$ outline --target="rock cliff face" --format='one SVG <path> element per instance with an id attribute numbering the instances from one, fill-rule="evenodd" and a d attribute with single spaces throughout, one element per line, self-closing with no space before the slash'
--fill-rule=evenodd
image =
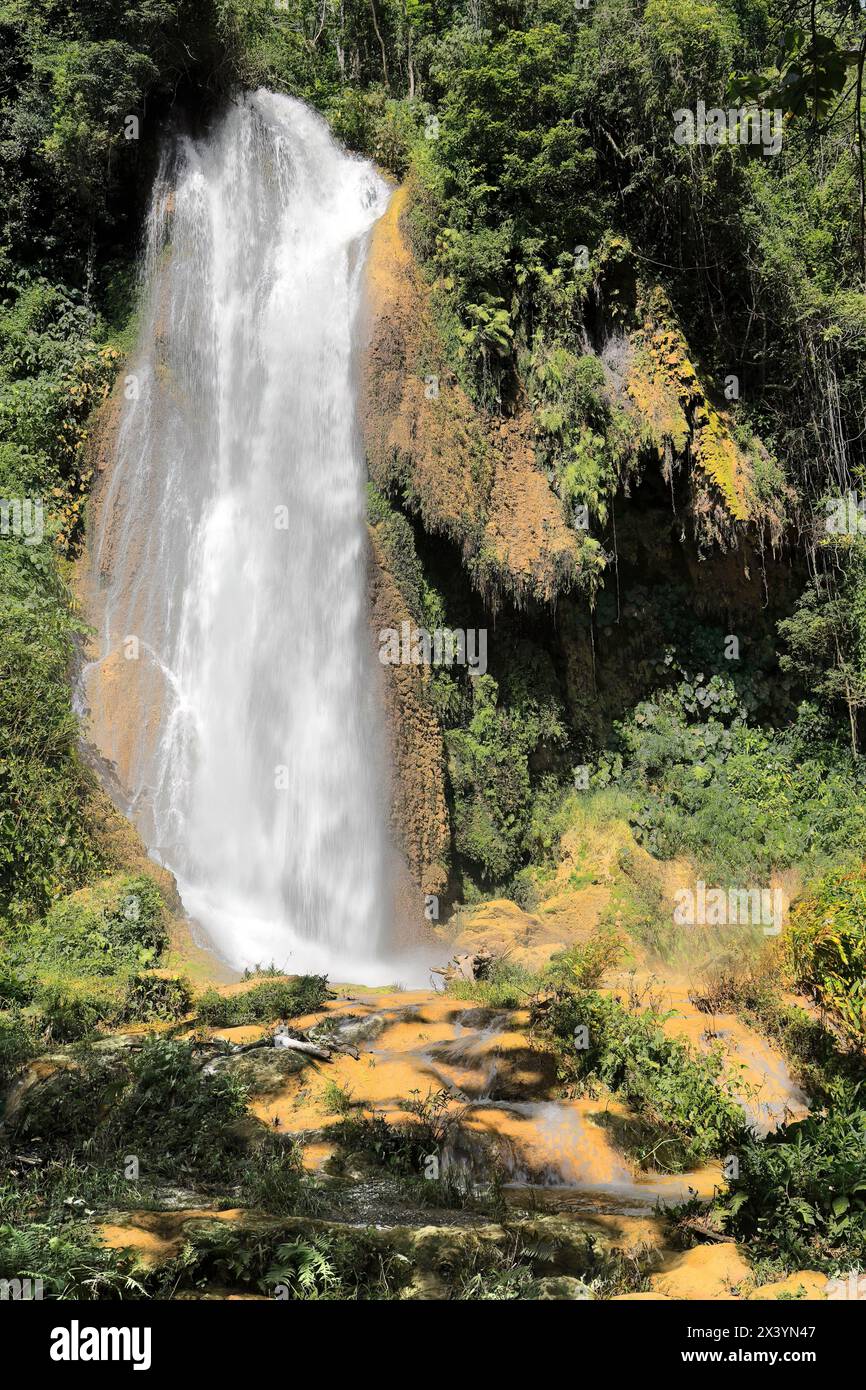
<path id="1" fill-rule="evenodd" d="M 727 619 L 746 612 L 754 624 L 781 581 L 777 571 L 767 578 L 758 547 L 778 544 L 785 519 L 764 509 L 755 475 L 774 466 L 759 443 L 736 425 L 717 386 L 702 380 L 668 299 L 659 288 L 640 282 L 625 253 L 601 278 L 587 309 L 586 349 L 603 368 L 605 399 L 620 421 L 627 457 L 611 467 L 620 479 L 604 541 L 572 526 L 553 469 L 545 462 L 542 417 L 522 387 L 507 417 L 487 414 L 471 400 L 449 358 L 437 295 L 411 250 L 412 182 L 397 188 L 371 239 L 367 265 L 360 413 L 371 483 L 405 521 L 413 565 L 417 548 L 444 558 L 493 630 L 499 616 L 510 614 L 548 651 L 562 681 L 573 730 L 592 741 L 640 692 L 640 667 L 660 638 L 640 606 L 626 599 L 630 586 L 681 585 L 690 593 L 694 611 Z M 430 699 L 427 668 L 388 665 L 384 677 L 392 740 L 394 832 L 418 894 L 447 891 L 451 845 L 446 740 Z M 405 564 L 376 525 L 371 528 L 371 614 L 375 632 L 425 620 L 406 582 Z M 500 624 L 494 639 L 498 650 L 509 640 Z M 627 294 L 609 278 L 626 275 Z M 605 296 L 620 306 L 610 321 Z"/>
<path id="2" fill-rule="evenodd" d="M 404 220 L 411 190 L 404 185 L 394 192 L 388 211 L 374 229 L 367 262 L 366 345 L 362 360 L 361 415 L 370 480 L 381 493 L 396 498 L 427 534 L 451 543 L 468 579 L 494 612 L 503 600 L 521 606 L 536 600 L 548 605 L 577 580 L 582 564 L 579 539 L 564 520 L 561 503 L 536 465 L 529 414 L 505 421 L 488 419 L 475 408 L 448 363 L 431 312 L 431 292 L 410 250 Z M 393 771 L 392 826 L 419 894 L 447 891 L 451 834 L 445 788 L 445 756 L 441 725 L 424 692 L 428 671 L 411 666 L 385 666 L 385 696 L 390 721 Z M 383 627 L 400 629 L 401 621 L 419 622 L 395 572 L 393 558 L 371 530 L 371 619 L 376 639 Z"/>
<path id="3" fill-rule="evenodd" d="M 431 313 L 431 290 L 416 264 L 407 240 L 405 217 L 412 187 L 404 185 L 394 193 L 388 210 L 374 230 L 368 261 L 368 344 L 362 372 L 362 420 L 371 480 L 384 492 L 398 492 L 429 534 L 445 536 L 459 546 L 467 569 L 477 588 L 494 604 L 505 595 L 520 605 L 532 597 L 547 602 L 570 588 L 580 573 L 582 561 L 578 537 L 564 520 L 561 503 L 536 465 L 529 414 L 506 421 L 484 417 L 469 399 L 447 362 Z"/>
<path id="4" fill-rule="evenodd" d="M 491 470 L 472 405 L 449 369 L 445 368 L 430 320 L 423 284 L 401 226 L 409 192 L 405 185 L 394 192 L 388 209 L 373 231 L 367 262 L 367 309 L 368 343 L 362 366 L 361 414 L 371 480 L 383 491 L 401 488 L 427 531 L 444 533 L 461 544 L 467 556 L 477 549 L 483 530 L 486 502 L 491 483 Z"/>
<path id="5" fill-rule="evenodd" d="M 445 761 L 442 732 L 434 711 L 424 699 L 423 685 L 428 671 L 416 665 L 390 665 L 385 667 L 384 694 L 389 731 L 392 773 L 391 830 L 394 843 L 402 848 L 413 886 L 418 896 L 441 895 L 447 886 L 450 843 L 449 815 L 445 795 Z M 403 621 L 415 622 L 392 574 L 387 553 L 371 527 L 369 570 L 370 619 L 374 643 L 383 629 L 394 629 L 400 632 Z"/>

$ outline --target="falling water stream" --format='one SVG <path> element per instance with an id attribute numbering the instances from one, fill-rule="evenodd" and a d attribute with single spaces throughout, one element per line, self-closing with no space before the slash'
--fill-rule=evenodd
<path id="1" fill-rule="evenodd" d="M 362 981 L 379 977 L 390 934 L 389 850 L 386 836 L 384 746 L 367 612 L 363 451 L 358 438 L 353 359 L 367 233 L 388 204 L 388 188 L 370 163 L 350 156 L 332 139 L 323 120 L 297 100 L 260 90 L 232 106 L 204 140 L 181 139 L 167 158 L 155 187 L 149 216 L 139 343 L 127 369 L 122 416 L 91 542 L 91 608 L 100 650 L 83 671 L 81 693 L 94 743 L 115 770 L 122 799 L 150 849 L 175 874 L 185 908 L 234 967 L 268 963 Z"/>

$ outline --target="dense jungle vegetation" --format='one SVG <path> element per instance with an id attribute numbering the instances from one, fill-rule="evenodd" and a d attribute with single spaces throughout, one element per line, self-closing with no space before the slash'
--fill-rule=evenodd
<path id="1" fill-rule="evenodd" d="M 809 56 L 777 54 L 797 16 L 760 4 L 629 3 L 496 5 L 249 3 L 195 6 L 4 4 L 3 166 L 2 495 L 43 498 L 48 546 L 4 543 L 4 704 L 4 774 L 11 807 L 2 818 L 3 909 L 14 919 L 44 911 L 58 892 L 84 883 L 99 858 L 76 811 L 80 790 L 64 676 L 71 622 L 63 593 L 63 562 L 79 546 L 89 477 L 87 415 L 113 381 L 134 318 L 134 255 L 147 184 L 167 121 L 198 120 L 240 84 L 270 83 L 318 103 L 343 139 L 414 182 L 413 231 L 434 288 L 452 363 L 477 403 L 503 415 L 531 406 L 540 462 L 553 477 L 566 514 L 585 504 L 591 521 L 581 538 L 597 627 L 610 625 L 614 575 L 623 648 L 631 616 L 654 637 L 629 688 L 599 713 L 570 707 L 538 613 L 522 624 L 506 611 L 491 677 L 472 686 L 442 674 L 435 691 L 453 752 L 458 856 L 465 893 L 507 884 L 537 855 L 537 807 L 545 817 L 574 764 L 595 761 L 600 738 L 608 747 L 592 777 L 628 788 L 640 837 L 666 855 L 683 847 L 734 868 L 819 861 L 862 851 L 862 788 L 856 757 L 865 692 L 862 535 L 825 531 L 828 498 L 856 498 L 864 463 L 864 321 L 856 99 L 858 6 L 818 6 L 814 92 L 786 85 L 785 136 L 778 156 L 758 158 L 749 146 L 677 146 L 670 137 L 671 112 L 700 99 L 722 101 L 732 73 L 766 74 L 767 93 L 798 65 L 808 89 Z M 733 426 L 749 452 L 757 564 L 789 574 L 787 595 L 742 634 L 743 660 L 724 660 L 721 621 L 702 621 L 694 595 L 620 577 L 615 558 L 615 506 L 641 485 L 653 455 L 634 418 L 609 398 L 599 354 L 634 317 L 636 296 L 681 330 L 706 382 L 739 381 Z M 439 595 L 438 611 L 456 623 L 466 593 Z"/>
<path id="2" fill-rule="evenodd" d="M 623 651 L 635 626 L 651 632 L 625 690 L 576 706 L 540 632 L 550 619 L 533 611 L 522 622 L 506 610 L 490 679 L 471 686 L 442 674 L 435 691 L 453 752 L 456 848 L 464 895 L 509 883 L 537 854 L 537 820 L 573 769 L 609 747 L 593 777 L 629 788 L 641 837 L 667 854 L 684 846 L 723 866 L 731 853 L 761 866 L 860 854 L 862 790 L 857 759 L 865 691 L 862 530 L 826 531 L 831 499 L 855 503 L 864 463 L 863 282 L 857 130 L 857 5 L 818 6 L 813 87 L 803 94 L 811 59 L 783 50 L 791 6 L 648 3 L 485 5 L 249 3 L 199 6 L 4 4 L 3 178 L 2 495 L 43 498 L 48 546 L 4 544 L 4 671 L 18 672 L 4 700 L 4 773 L 14 807 L 2 817 L 2 903 L 12 917 L 43 911 L 58 891 L 82 884 L 98 858 L 80 819 L 64 667 L 71 626 L 63 594 L 63 562 L 79 545 L 88 481 L 87 414 L 113 381 L 134 314 L 134 256 L 148 180 L 167 121 L 201 121 L 238 84 L 270 83 L 320 104 L 340 137 L 414 183 L 413 235 L 431 279 L 452 366 L 480 406 L 504 416 L 530 406 L 540 464 L 549 471 L 566 514 L 586 505 L 590 527 L 580 535 L 596 629 L 614 626 Z M 614 511 L 647 479 L 654 447 L 606 389 L 601 359 L 636 315 L 635 299 L 677 333 L 720 398 L 725 379 L 740 383 L 732 424 L 748 455 L 756 566 L 786 573 L 786 592 L 750 618 L 739 662 L 724 660 L 722 615 L 707 618 L 691 594 L 618 570 Z M 720 101 L 735 72 L 786 87 L 785 135 L 777 157 L 760 157 L 747 145 L 677 146 L 670 137 L 671 112 L 699 100 Z M 453 623 L 479 609 L 453 581 L 437 607 Z M 723 826 L 752 826 L 746 844 L 726 842 Z M 434 559 L 427 595 L 438 593 Z"/>
<path id="3" fill-rule="evenodd" d="M 449 902 L 508 896 L 531 911 L 543 903 L 560 839 L 577 814 L 625 818 L 637 843 L 660 862 L 685 857 L 709 882 L 744 884 L 790 873 L 798 891 L 784 945 L 786 977 L 822 1009 L 821 1028 L 740 982 L 729 999 L 797 1058 L 829 1114 L 752 1142 L 724 1220 L 781 1267 L 865 1267 L 866 1133 L 860 1092 L 866 1021 L 866 482 L 866 203 L 864 195 L 864 9 L 853 0 L 390 0 L 0 0 L 0 956 L 0 1071 L 5 1081 L 38 1046 L 87 1042 L 108 1024 L 181 1017 L 191 1002 L 187 984 L 146 973 L 166 956 L 165 905 L 158 888 L 119 862 L 101 830 L 95 777 L 81 755 L 69 687 L 80 623 L 69 590 L 93 475 L 91 416 L 115 383 L 136 328 L 136 259 L 151 177 L 170 129 L 202 129 L 221 104 L 260 84 L 299 96 L 322 110 L 340 139 L 412 186 L 408 223 L 449 368 L 484 421 L 529 417 L 536 456 L 569 521 L 586 508 L 577 564 L 553 604 L 480 589 L 452 537 L 426 535 L 407 491 L 371 489 L 370 525 L 382 529 L 420 622 L 497 627 L 488 675 L 436 672 L 428 696 L 443 730 L 451 827 Z M 47 1272 L 53 1293 L 141 1293 L 130 1274 L 72 1225 L 56 1244 L 64 1203 L 95 1200 L 78 1167 L 90 1113 L 114 1093 L 142 1130 L 173 1095 L 171 1132 L 151 1140 L 205 1181 L 219 1167 L 245 1104 L 240 1088 L 200 1077 L 181 1044 L 158 1043 L 110 1080 L 95 1061 L 65 1101 L 63 1154 L 21 1199 L 0 1191 L 0 1278 L 26 1267 Z M 738 1126 L 713 1074 L 670 1056 L 651 1021 L 630 1031 L 611 1004 L 580 985 L 559 995 L 550 1033 L 568 1036 L 576 1003 L 592 1010 L 604 1043 L 585 1068 L 628 1095 L 644 1057 L 674 1069 L 673 1094 L 649 1099 L 691 1154 L 723 1153 Z M 698 495 L 689 484 L 689 446 L 651 398 L 641 418 L 616 389 L 625 338 L 639 334 L 648 359 L 662 351 L 668 378 L 711 442 L 723 417 L 742 469 L 720 445 L 706 464 L 716 487 Z M 758 105 L 783 112 L 778 153 L 738 142 L 676 144 L 674 111 Z M 643 509 L 668 506 L 680 521 L 681 551 L 664 541 L 658 574 L 639 572 L 633 559 Z M 623 915 L 661 949 L 663 907 L 622 859 Z M 762 578 L 762 603 L 738 608 L 735 581 L 701 587 L 700 563 L 730 553 Z M 559 641 L 568 600 L 572 629 L 592 647 L 594 685 L 576 694 Z M 295 1164 L 264 1157 L 249 1179 L 292 1204 L 303 1186 Z M 264 984 L 259 1013 L 229 1018 L 212 999 L 213 1021 L 230 1024 L 303 1012 L 310 999 L 272 1000 Z M 329 1254 L 337 1285 L 357 1290 L 360 1254 Z M 710 1111 L 703 1148 L 682 1130 L 693 1096 Z M 318 1253 L 260 1251 L 256 1277 L 280 1258 L 298 1273 Z M 128 1141 L 115 1126 L 104 1139 L 114 1159 Z"/>

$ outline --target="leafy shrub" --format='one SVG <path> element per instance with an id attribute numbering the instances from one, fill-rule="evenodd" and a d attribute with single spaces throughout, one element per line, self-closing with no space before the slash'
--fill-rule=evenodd
<path id="1" fill-rule="evenodd" d="M 819 880 L 792 907 L 790 925 L 786 940 L 795 977 L 812 991 L 831 1012 L 848 1035 L 862 1044 L 866 1038 L 866 879 L 861 870 L 853 873 L 830 872 Z"/>
<path id="2" fill-rule="evenodd" d="M 29 1002 L 33 994 L 33 985 L 18 974 L 8 961 L 0 955 L 0 1006 L 23 1004 Z"/>
<path id="3" fill-rule="evenodd" d="M 442 1091 L 422 1097 L 415 1091 L 404 1103 L 403 1108 L 415 1116 L 414 1121 L 393 1124 L 379 1114 L 351 1116 L 340 1121 L 330 1131 L 345 1152 L 361 1156 L 378 1168 L 384 1168 L 396 1176 L 410 1177 L 424 1174 L 426 1160 L 432 1155 L 441 1153 L 450 1133 L 460 1123 L 460 1114 L 453 1109 L 447 1091 Z"/>
<path id="4" fill-rule="evenodd" d="M 370 482 L 367 486 L 367 508 L 369 524 L 373 527 L 376 538 L 386 553 L 389 567 L 400 593 L 414 619 L 430 631 L 445 625 L 444 611 L 441 597 L 427 580 L 417 552 L 412 527 L 404 515 L 393 507 Z"/>
<path id="5" fill-rule="evenodd" d="M 840 1103 L 852 1085 L 866 1082 L 866 1060 L 859 1045 L 843 1048 L 833 1030 L 798 1006 L 775 1000 L 751 1011 L 748 1006 L 743 1010 L 745 1018 L 774 1038 L 785 1053 L 794 1075 L 814 1103 L 830 1106 Z"/>
<path id="6" fill-rule="evenodd" d="M 856 1039 L 842 1040 L 837 1029 L 797 1005 L 786 1002 L 780 995 L 783 988 L 782 956 L 759 957 L 746 963 L 734 962 L 709 971 L 699 989 L 689 995 L 695 1006 L 707 1013 L 736 1012 L 749 1026 L 771 1038 L 785 1055 L 796 1079 L 815 1104 L 828 1105 L 843 1103 L 852 1086 L 866 1082 L 866 1059 Z"/>
<path id="7" fill-rule="evenodd" d="M 0 1087 L 7 1083 L 36 1050 L 35 1040 L 32 1033 L 18 1012 L 0 1012 Z"/>
<path id="8" fill-rule="evenodd" d="M 585 942 L 557 953 L 542 970 L 531 971 L 505 956 L 494 959 L 481 980 L 451 980 L 448 985 L 449 997 L 470 1000 L 493 1009 L 523 1009 L 540 993 L 553 987 L 561 990 L 596 987 L 606 972 L 620 962 L 626 945 L 620 934 L 613 930 L 603 929 Z"/>
<path id="9" fill-rule="evenodd" d="M 563 500 L 566 517 L 572 520 L 576 505 L 585 505 L 602 524 L 606 521 L 610 500 L 637 455 L 640 431 L 618 406 L 611 405 L 606 388 L 607 377 L 600 359 L 593 354 L 577 357 L 558 342 L 548 347 L 538 335 L 533 356 L 533 392 L 540 443 L 539 463 L 555 470 L 557 491 Z"/>
<path id="10" fill-rule="evenodd" d="M 298 1239 L 280 1244 L 275 1253 L 275 1262 L 262 1278 L 260 1287 L 271 1290 L 278 1285 L 288 1289 L 294 1299 L 318 1298 L 331 1294 L 336 1295 L 340 1285 L 340 1280 L 333 1262 L 329 1257 L 332 1240 L 325 1234 L 310 1241 Z"/>
<path id="11" fill-rule="evenodd" d="M 270 1135 L 250 1156 L 244 1166 L 243 1179 L 243 1200 L 246 1205 L 276 1215 L 287 1215 L 309 1209 L 309 1203 L 301 1201 L 301 1196 L 305 1178 L 300 1148 L 295 1143 L 288 1143 L 274 1135 Z"/>
<path id="12" fill-rule="evenodd" d="M 412 147 L 420 136 L 417 104 L 390 99 L 380 90 L 361 91 L 353 87 L 343 88 L 329 106 L 328 114 L 334 134 L 351 149 L 369 156 L 397 177 L 402 178 L 408 168 Z"/>
<path id="13" fill-rule="evenodd" d="M 67 677 L 75 625 L 66 608 L 66 598 L 46 539 L 34 547 L 4 537 L 0 545 L 0 749 L 0 914 L 18 926 L 47 911 L 54 897 L 77 887 L 98 868 L 98 859 L 79 808 L 91 776 L 80 763 L 76 752 L 77 722 L 71 710 Z"/>
<path id="14" fill-rule="evenodd" d="M 651 1011 L 633 1014 L 616 1001 L 592 992 L 560 995 L 541 1015 L 543 1027 L 557 1040 L 564 1073 L 584 1087 L 600 1083 L 621 1095 L 634 1112 L 660 1131 L 653 1161 L 669 1170 L 729 1152 L 744 1132 L 744 1113 L 723 1084 L 721 1053 L 695 1054 L 683 1043 L 667 1038 L 662 1029 L 663 1018 Z M 574 1031 L 579 1027 L 588 1029 L 588 1048 L 577 1048 Z"/>
<path id="15" fill-rule="evenodd" d="M 783 1259 L 791 1268 L 822 1267 L 832 1269 L 866 1261 L 866 1113 L 856 1088 L 849 1092 L 848 1103 L 784 1126 L 761 1140 L 748 1140 L 739 1151 L 739 1172 L 724 1200 L 728 1229 L 740 1240 L 746 1241 L 755 1253 Z"/>
<path id="16" fill-rule="evenodd" d="M 85 1154 L 94 1163 L 121 1165 L 122 1156 L 135 1153 L 147 1178 L 163 1177 L 175 1183 L 191 1178 L 202 1182 L 224 1180 L 245 1147 L 239 1126 L 246 1116 L 245 1093 L 237 1078 L 226 1073 L 204 1074 L 190 1044 L 148 1037 L 141 1049 L 107 1057 L 85 1056 L 77 1066 L 59 1068 L 47 1082 L 34 1091 L 15 1118 L 15 1136 L 50 1138 L 53 1152 L 69 1158 Z"/>
<path id="17" fill-rule="evenodd" d="M 111 1005 L 106 995 L 52 980 L 40 988 L 36 996 L 37 1012 L 36 1019 L 46 1041 L 58 1043 L 69 1043 L 82 1041 L 98 1034 L 101 1023 L 110 1011 Z"/>
<path id="18" fill-rule="evenodd" d="M 237 1077 L 218 1071 L 212 1075 L 203 1074 L 190 1045 L 151 1037 L 131 1065 L 132 1084 L 119 1101 L 111 1117 L 108 1134 L 116 1149 L 126 1146 L 125 1152 L 137 1153 L 148 1170 L 176 1181 L 186 1175 L 202 1180 L 225 1180 L 245 1147 L 237 1126 L 246 1115 L 245 1092 Z"/>
<path id="19" fill-rule="evenodd" d="M 623 845 L 616 856 L 618 873 L 613 886 L 610 904 L 603 916 L 602 923 L 609 928 L 615 924 L 661 959 L 668 960 L 676 953 L 679 942 L 670 911 L 665 901 L 658 876 L 652 872 L 652 865 L 629 845 Z"/>
<path id="20" fill-rule="evenodd" d="M 620 934 L 611 930 L 601 930 L 586 941 L 554 955 L 544 974 L 575 989 L 596 989 L 607 972 L 615 967 L 622 959 L 625 948 L 625 942 Z"/>
<path id="21" fill-rule="evenodd" d="M 134 976 L 129 980 L 116 1017 L 118 1022 L 143 1022 L 155 1020 L 177 1020 L 190 1012 L 194 995 L 187 979 L 180 977 L 144 974 Z"/>
<path id="22" fill-rule="evenodd" d="M 103 1145 L 106 1132 L 99 1127 L 128 1087 L 131 1075 L 126 1059 L 110 1060 L 87 1057 L 75 1066 L 59 1066 L 39 1087 L 34 1087 L 14 1117 L 12 1132 L 15 1139 L 21 1141 L 35 1137 L 51 1141 L 52 1153 L 66 1158 Z"/>
<path id="23" fill-rule="evenodd" d="M 542 782 L 533 774 L 535 765 L 548 766 L 564 754 L 569 740 L 550 657 L 529 642 L 518 642 L 510 652 L 505 677 L 499 682 L 488 674 L 473 678 L 471 716 L 465 726 L 446 730 L 449 776 L 454 799 L 453 822 L 455 848 L 485 885 L 503 884 L 523 865 L 537 842 L 538 825 L 533 823 L 534 799 Z"/>
<path id="24" fill-rule="evenodd" d="M 92 471 L 87 453 L 87 421 L 92 409 L 104 399 L 118 366 L 119 352 L 106 341 L 107 329 L 83 291 L 52 283 L 38 273 L 15 268 L 0 254 L 0 436 L 0 496 L 39 498 L 44 509 L 44 536 L 13 539 L 4 535 L 0 548 L 0 747 L 0 914 L 25 923 L 45 913 L 58 897 L 79 887 L 102 866 L 94 838 L 81 809 L 94 778 L 77 753 L 78 724 L 69 699 L 68 676 L 73 640 L 82 627 L 70 609 L 69 592 L 59 570 L 57 554 L 74 550 L 82 533 L 85 492 Z M 51 122 L 37 137 L 35 155 L 46 180 L 45 145 Z M 0 177 L 4 182 L 17 141 L 10 143 L 0 159 Z M 52 87 L 43 74 L 31 96 L 40 103 Z M 43 207 L 43 193 L 31 192 L 36 204 Z M 29 116 L 25 127 L 31 133 L 37 128 Z"/>
<path id="25" fill-rule="evenodd" d="M 691 854 L 706 872 L 728 882 L 800 863 L 818 865 L 866 850 L 866 788 L 861 771 L 834 744 L 809 742 L 804 749 L 798 724 L 783 733 L 754 727 L 747 721 L 759 697 L 728 677 L 682 671 L 670 651 L 666 659 L 679 681 L 637 705 L 626 720 L 616 726 L 616 747 L 599 758 L 592 780 L 594 787 L 616 783 L 632 791 L 636 801 L 630 818 L 636 839 L 659 858 Z M 801 717 L 808 722 L 809 710 L 804 706 Z"/>
<path id="26" fill-rule="evenodd" d="M 540 986 L 540 976 L 504 956 L 493 961 L 481 980 L 452 980 L 448 985 L 449 996 L 459 1000 L 470 1000 L 487 1007 L 498 1009 L 513 1009 L 523 1007 Z"/>
<path id="27" fill-rule="evenodd" d="M 417 1127 L 411 1124 L 395 1125 L 389 1122 L 380 1114 L 352 1116 L 339 1122 L 331 1131 L 342 1149 L 347 1153 L 361 1157 L 395 1175 L 406 1176 L 416 1175 L 422 1171 L 424 1160 L 430 1151 L 426 1146 L 425 1137 Z"/>
<path id="28" fill-rule="evenodd" d="M 29 945 L 41 962 L 88 974 L 109 975 L 124 967 L 146 967 L 156 962 L 168 943 L 165 909 L 159 890 L 150 878 L 116 876 L 66 897 L 52 907 L 43 923 L 32 932 Z"/>
<path id="29" fill-rule="evenodd" d="M 327 976 L 300 976 L 289 979 L 265 981 L 244 992 L 226 996 L 221 995 L 214 989 L 207 990 L 198 1002 L 198 1016 L 200 1023 L 215 1027 L 227 1027 L 263 1021 L 275 1021 L 317 1011 L 328 996 Z"/>
<path id="30" fill-rule="evenodd" d="M 350 1113 L 353 1106 L 352 1094 L 349 1088 L 341 1087 L 334 1081 L 329 1080 L 326 1083 L 321 1096 L 321 1103 L 327 1113 L 344 1116 Z"/>

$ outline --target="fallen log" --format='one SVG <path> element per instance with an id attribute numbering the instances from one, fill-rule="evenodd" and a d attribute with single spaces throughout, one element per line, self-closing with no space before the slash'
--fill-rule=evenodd
<path id="1" fill-rule="evenodd" d="M 297 1039 L 285 1034 L 275 1034 L 273 1041 L 275 1047 L 282 1047 L 301 1052 L 327 1062 L 331 1061 L 330 1052 L 315 1044 L 305 1040 Z"/>
<path id="2" fill-rule="evenodd" d="M 711 1243 L 735 1243 L 735 1237 L 724 1234 L 697 1220 L 686 1220 L 678 1223 L 679 1229 L 688 1230 L 702 1239 Z"/>

